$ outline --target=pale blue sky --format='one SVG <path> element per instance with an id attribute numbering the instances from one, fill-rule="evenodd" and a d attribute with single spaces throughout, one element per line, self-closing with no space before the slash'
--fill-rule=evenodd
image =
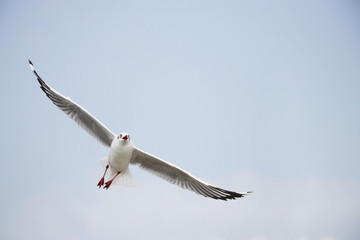
<path id="1" fill-rule="evenodd" d="M 325 240 L 360 239 L 360 203 L 360 4 L 355 1 L 53 1 L 4 1 L 0 2 L 0 60 L 2 84 L 0 98 L 2 105 L 0 180 L 1 193 L 0 216 L 0 239 L 145 239 L 166 239 Z M 107 154 L 107 150 L 57 109 L 42 92 L 27 63 L 28 58 L 32 60 L 39 74 L 55 89 L 79 103 L 116 133 L 129 132 L 136 146 L 175 164 L 214 185 L 234 191 L 255 191 L 252 195 L 236 201 L 222 202 L 202 197 L 174 186 L 135 167 L 130 168 L 138 186 L 134 188 L 113 187 L 106 191 L 95 187 L 103 172 L 99 160 Z"/>

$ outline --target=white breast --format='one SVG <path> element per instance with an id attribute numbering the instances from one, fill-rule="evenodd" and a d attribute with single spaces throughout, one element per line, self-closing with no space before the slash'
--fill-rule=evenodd
<path id="1" fill-rule="evenodd" d="M 134 147 L 131 141 L 125 141 L 125 142 L 120 140 L 118 141 L 114 140 L 110 148 L 110 151 L 108 159 L 109 164 L 113 172 L 121 172 L 127 169 L 131 158 Z"/>

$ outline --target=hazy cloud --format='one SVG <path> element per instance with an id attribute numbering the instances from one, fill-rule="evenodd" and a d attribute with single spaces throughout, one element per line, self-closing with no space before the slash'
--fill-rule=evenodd
<path id="1" fill-rule="evenodd" d="M 110 239 L 117 239 L 120 235 L 127 239 L 139 239 L 149 237 L 159 239 L 187 239 L 191 238 L 222 239 L 232 239 L 240 237 L 244 239 L 303 239 L 327 240 L 338 239 L 355 238 L 359 236 L 358 230 L 353 224 L 359 221 L 358 199 L 360 199 L 360 183 L 355 181 L 341 181 L 312 179 L 281 181 L 269 177 L 252 175 L 231 179 L 241 182 L 251 182 L 256 188 L 253 194 L 237 201 L 223 202 L 206 199 L 188 192 L 183 192 L 176 187 L 161 181 L 149 181 L 141 187 L 129 188 L 114 187 L 111 191 L 105 192 L 101 190 L 91 191 L 84 195 L 83 191 L 74 192 L 54 190 L 20 201 L 15 209 L 7 209 L 7 222 L 1 226 L 4 239 L 96 239 L 103 237 Z M 349 229 L 351 225 L 355 227 Z"/>

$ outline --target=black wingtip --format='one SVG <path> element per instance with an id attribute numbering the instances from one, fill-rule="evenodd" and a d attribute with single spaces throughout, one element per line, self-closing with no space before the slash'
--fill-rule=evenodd
<path id="1" fill-rule="evenodd" d="M 217 199 L 226 201 L 229 200 L 234 200 L 238 198 L 242 198 L 246 196 L 246 195 L 251 193 L 253 192 L 249 191 L 243 193 L 239 193 L 226 190 L 220 188 L 214 187 L 216 189 L 226 194 L 226 196 L 215 198 Z"/>
<path id="2" fill-rule="evenodd" d="M 30 65 L 31 70 L 34 71 L 35 71 L 33 64 L 31 61 L 32 60 L 28 60 L 28 61 Z"/>

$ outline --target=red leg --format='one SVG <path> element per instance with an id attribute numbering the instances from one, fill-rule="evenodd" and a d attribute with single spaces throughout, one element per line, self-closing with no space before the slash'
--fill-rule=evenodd
<path id="1" fill-rule="evenodd" d="M 121 173 L 119 171 L 111 180 L 105 183 L 104 189 L 108 189 L 112 183 L 115 178 Z"/>
<path id="2" fill-rule="evenodd" d="M 107 171 L 109 167 L 109 165 L 106 165 L 106 168 L 103 176 L 99 182 L 97 186 L 100 188 L 101 187 L 104 185 L 104 178 Z"/>

